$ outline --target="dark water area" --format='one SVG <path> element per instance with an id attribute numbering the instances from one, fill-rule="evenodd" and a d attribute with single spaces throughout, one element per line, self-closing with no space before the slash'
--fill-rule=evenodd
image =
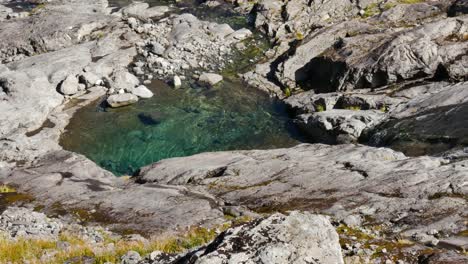
<path id="1" fill-rule="evenodd" d="M 25 0 L 11 0 L 6 3 L 3 3 L 3 5 L 7 7 L 12 9 L 15 12 L 21 12 L 26 11 L 24 12 L 29 12 L 33 10 L 39 5 Z"/>
<path id="2" fill-rule="evenodd" d="M 66 149 L 83 154 L 104 168 L 118 175 L 131 174 L 141 167 L 166 158 L 186 156 L 198 153 L 214 151 L 260 149 L 290 147 L 299 143 L 299 135 L 289 119 L 283 106 L 264 94 L 235 80 L 225 80 L 223 84 L 214 88 L 187 88 L 174 89 L 161 81 L 155 81 L 148 87 L 156 94 L 153 98 L 141 101 L 134 105 L 117 109 L 105 108 L 101 100 L 79 110 L 74 116 L 61 140 L 61 145 Z"/>

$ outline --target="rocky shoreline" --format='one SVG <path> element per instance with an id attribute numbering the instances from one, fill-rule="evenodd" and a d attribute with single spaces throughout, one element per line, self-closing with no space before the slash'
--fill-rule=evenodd
<path id="1" fill-rule="evenodd" d="M 149 252 L 152 247 L 145 247 L 147 255 L 130 250 L 113 260 L 123 263 L 466 263 L 467 188 L 468 168 L 465 114 L 468 68 L 468 12 L 466 1 L 371 1 L 355 3 L 341 0 L 323 1 L 279 0 L 241 1 L 202 1 L 203 8 L 214 10 L 221 7 L 252 16 L 254 28 L 234 29 L 227 24 L 201 20 L 174 4 L 151 6 L 145 3 L 132 4 L 116 11 L 104 0 L 35 0 L 25 9 L 11 7 L 11 1 L 0 1 L 0 180 L 7 191 L 0 193 L 0 230 L 8 234 L 6 241 L 15 241 L 17 235 L 31 240 L 31 234 L 60 243 L 63 226 L 70 227 L 85 244 L 98 244 L 101 250 L 110 243 L 87 239 L 79 230 L 86 229 L 85 236 L 102 232 L 115 237 L 112 243 L 127 240 L 121 235 L 126 232 L 158 236 L 178 237 L 194 227 L 217 231 L 197 243 L 178 252 Z M 61 149 L 59 140 L 73 114 L 83 106 L 105 96 L 110 106 L 119 107 L 153 96 L 145 85 L 153 79 L 164 79 L 177 88 L 190 82 L 213 86 L 223 78 L 218 73 L 229 64 L 234 50 L 242 52 L 252 39 L 253 29 L 262 32 L 273 44 L 263 60 L 246 73 L 239 73 L 245 82 L 284 101 L 298 125 L 314 144 L 303 144 L 286 149 L 218 152 L 165 160 L 147 166 L 131 177 L 116 177 L 84 156 Z M 99 253 L 89 252 L 78 258 L 65 263 L 96 263 Z M 52 263 L 54 254 L 44 255 L 43 263 Z"/>

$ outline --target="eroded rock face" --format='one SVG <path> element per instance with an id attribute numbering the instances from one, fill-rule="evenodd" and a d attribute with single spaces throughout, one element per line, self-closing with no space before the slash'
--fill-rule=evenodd
<path id="1" fill-rule="evenodd" d="M 25 17 L 11 20 L 3 21 L 0 26 L 0 38 L 2 41 L 0 44 L 0 62 L 5 63 L 40 53 L 55 51 L 77 44 L 92 34 L 91 33 L 114 19 L 106 14 L 107 0 L 101 0 L 97 1 L 91 0 L 85 0 L 83 1 L 51 1 L 46 3 L 39 8 L 35 9 L 35 13 Z"/>
<path id="2" fill-rule="evenodd" d="M 38 160 L 34 170 L 26 169 L 18 169 L 7 175 L 0 175 L 0 181 L 4 183 L 19 186 L 18 191 L 31 194 L 45 207 L 45 211 L 52 212 L 58 209 L 73 210 L 83 210 L 90 213 L 90 220 L 109 223 L 113 227 L 120 228 L 151 231 L 149 233 L 167 233 L 176 232 L 178 227 L 183 227 L 203 224 L 210 225 L 219 224 L 223 218 L 222 210 L 216 199 L 206 192 L 191 190 L 186 187 L 154 184 L 140 185 L 125 181 L 116 177 L 111 173 L 100 168 L 94 163 L 83 156 L 65 151 L 58 151 L 49 154 Z"/>
<path id="3" fill-rule="evenodd" d="M 407 236 L 415 230 L 434 228 L 456 233 L 462 228 L 463 214 L 468 190 L 464 184 L 467 176 L 466 161 L 449 162 L 443 159 L 430 157 L 408 158 L 401 153 L 386 149 L 380 149 L 356 145 L 347 145 L 331 146 L 316 144 L 312 145 L 304 144 L 293 148 L 274 150 L 207 153 L 185 158 L 176 158 L 162 161 L 142 169 L 136 181 L 150 183 L 185 185 L 189 184 L 195 188 L 207 190 L 232 205 L 245 206 L 258 212 L 299 209 L 330 213 L 339 219 L 350 214 L 359 214 L 375 220 L 407 228 Z"/>
<path id="4" fill-rule="evenodd" d="M 45 214 L 18 207 L 11 207 L 3 211 L 0 217 L 0 231 L 12 238 L 33 238 L 38 239 L 57 238 L 63 226 L 62 222 L 47 218 Z"/>
<path id="5" fill-rule="evenodd" d="M 130 26 L 137 32 L 147 34 L 147 38 L 139 46 L 138 51 L 143 58 L 135 64 L 138 65 L 132 70 L 142 76 L 148 70 L 157 77 L 165 79 L 171 78 L 175 75 L 179 75 L 183 76 L 185 72 L 191 69 L 202 69 L 205 71 L 218 71 L 224 68 L 227 63 L 228 57 L 232 52 L 232 45 L 246 39 L 252 35 L 251 31 L 247 29 L 234 30 L 227 24 L 220 24 L 212 22 L 200 20 L 192 14 L 185 13 L 180 15 L 175 15 L 150 23 L 142 23 L 138 21 L 129 19 Z"/>
<path id="6" fill-rule="evenodd" d="M 311 2 L 300 0 L 283 1 L 275 0 L 260 0 L 255 9 L 256 15 L 255 26 L 266 33 L 272 38 L 283 39 L 298 38 L 300 39 L 306 36 L 313 30 L 333 22 L 344 20 L 346 17 L 356 15 L 359 10 L 357 5 L 351 1 L 334 0 L 330 1 L 315 1 Z M 367 1 L 361 4 L 363 9 L 374 1 Z"/>
<path id="7" fill-rule="evenodd" d="M 468 103 L 465 95 L 468 91 L 468 87 L 467 83 L 461 83 L 454 85 L 432 85 L 417 87 L 402 91 L 394 95 L 407 96 L 411 96 L 412 93 L 420 93 L 421 90 L 427 89 L 427 92 L 411 98 L 407 103 L 400 105 L 390 112 L 391 119 L 377 127 L 373 131 L 369 132 L 370 136 L 369 141 L 372 145 L 381 146 L 390 146 L 412 155 L 440 154 L 453 148 L 459 148 L 465 146 L 468 142 L 466 125 L 464 125 L 466 116 L 468 109 Z"/>
<path id="8" fill-rule="evenodd" d="M 298 125 L 312 138 L 317 142 L 328 143 L 332 144 L 339 143 L 345 143 L 356 142 L 359 138 L 364 130 L 372 128 L 376 125 L 381 123 L 386 118 L 386 114 L 378 110 L 371 110 L 363 111 L 359 110 L 333 110 L 302 115 L 297 118 Z"/>
<path id="9" fill-rule="evenodd" d="M 285 61 L 277 75 L 283 84 L 294 87 L 295 83 L 308 89 L 313 89 L 320 92 L 327 92 L 349 90 L 360 88 L 373 88 L 417 78 L 426 77 L 433 77 L 444 72 L 450 78 L 464 80 L 466 74 L 460 73 L 452 65 L 459 63 L 464 60 L 463 56 L 468 48 L 463 36 L 468 35 L 466 17 L 459 17 L 455 19 L 450 18 L 426 24 L 413 29 L 396 32 L 389 30 L 371 34 L 362 35 L 358 34 L 354 37 L 343 37 L 343 33 L 349 33 L 349 27 L 346 32 L 340 31 L 337 35 L 333 34 L 332 39 L 327 43 L 316 38 L 298 48 L 295 55 Z M 304 58 L 302 54 L 304 49 L 316 51 Z M 322 51 L 315 49 L 313 44 L 320 45 L 326 45 Z M 328 30 L 317 37 L 323 38 L 333 30 Z M 300 63 L 308 58 L 312 58 L 304 64 Z M 293 69 L 287 66 L 294 64 Z M 302 64 L 302 68 L 296 68 Z"/>
<path id="10" fill-rule="evenodd" d="M 213 243 L 198 251 L 188 254 L 181 263 L 262 263 L 335 263 L 337 264 L 344 263 L 342 258 L 340 244 L 339 246 L 338 235 L 326 217 L 312 214 L 295 211 L 288 215 L 284 215 L 279 213 L 262 220 L 229 229 L 215 239 Z"/>
<path id="11" fill-rule="evenodd" d="M 468 2 L 465 0 L 457 0 L 452 4 L 448 10 L 448 15 L 451 16 L 456 16 L 468 13 Z"/>

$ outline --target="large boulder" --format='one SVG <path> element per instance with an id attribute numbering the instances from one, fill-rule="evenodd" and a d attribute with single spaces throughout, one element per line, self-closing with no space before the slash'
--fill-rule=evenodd
<path id="1" fill-rule="evenodd" d="M 124 16 L 131 17 L 146 21 L 147 20 L 151 18 L 160 17 L 166 13 L 171 9 L 167 6 L 159 6 L 149 7 L 149 3 L 134 3 L 122 9 L 121 12 Z"/>
<path id="2" fill-rule="evenodd" d="M 344 263 L 342 257 L 338 234 L 327 218 L 323 216 L 293 211 L 289 215 L 285 215 L 278 213 L 260 221 L 256 221 L 237 227 L 229 229 L 217 238 L 213 243 L 202 249 L 196 252 L 191 253 L 186 257 L 189 263 L 201 264 L 216 263 L 228 263 L 232 264 L 249 263 L 268 263 L 275 264 L 290 263 L 294 264 L 317 263 L 330 263 L 339 264 Z"/>
<path id="3" fill-rule="evenodd" d="M 60 92 L 65 95 L 72 95 L 76 94 L 79 90 L 79 82 L 77 77 L 73 75 L 70 75 L 61 83 L 60 88 Z"/>
<path id="4" fill-rule="evenodd" d="M 380 30 L 371 25 L 360 25 L 353 21 L 326 28 L 316 33 L 316 37 L 312 38 L 297 48 L 292 56 L 279 64 L 275 75 L 286 87 L 294 87 L 298 85 L 306 89 L 313 89 L 319 92 L 343 91 L 361 88 L 375 88 L 419 78 L 451 78 L 457 80 L 466 80 L 466 73 L 463 69 L 466 51 L 468 50 L 468 43 L 464 40 L 467 34 L 468 16 L 463 16 L 455 18 L 446 18 L 405 30 L 386 29 Z M 460 65 L 455 67 L 451 65 Z"/>
<path id="5" fill-rule="evenodd" d="M 132 94 L 138 96 L 140 98 L 150 98 L 154 95 L 152 91 L 147 88 L 146 86 L 142 85 L 140 85 L 132 90 Z"/>
<path id="6" fill-rule="evenodd" d="M 137 87 L 140 83 L 139 79 L 134 75 L 125 70 L 119 70 L 113 73 L 113 75 L 112 81 L 113 81 L 111 85 L 113 89 L 120 90 L 124 90 L 128 92 L 132 92 L 133 88 Z"/>
<path id="7" fill-rule="evenodd" d="M 385 119 L 387 115 L 383 112 L 378 110 L 357 110 L 336 109 L 327 111 L 319 112 L 308 114 L 299 115 L 297 122 L 301 129 L 310 136 L 312 141 L 324 143 L 348 143 L 357 141 L 365 129 L 369 129 L 377 125 Z"/>

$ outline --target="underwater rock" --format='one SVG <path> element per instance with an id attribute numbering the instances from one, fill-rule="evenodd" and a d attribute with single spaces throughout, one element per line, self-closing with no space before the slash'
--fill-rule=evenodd
<path id="1" fill-rule="evenodd" d="M 116 108 L 125 106 L 138 102 L 138 98 L 136 95 L 128 93 L 124 93 L 122 94 L 115 94 L 108 97 L 106 101 L 111 107 Z"/>
<path id="2" fill-rule="evenodd" d="M 203 86 L 211 86 L 211 87 L 219 83 L 223 80 L 223 77 L 220 75 L 212 73 L 204 73 L 199 77 L 198 82 L 199 84 Z"/>

